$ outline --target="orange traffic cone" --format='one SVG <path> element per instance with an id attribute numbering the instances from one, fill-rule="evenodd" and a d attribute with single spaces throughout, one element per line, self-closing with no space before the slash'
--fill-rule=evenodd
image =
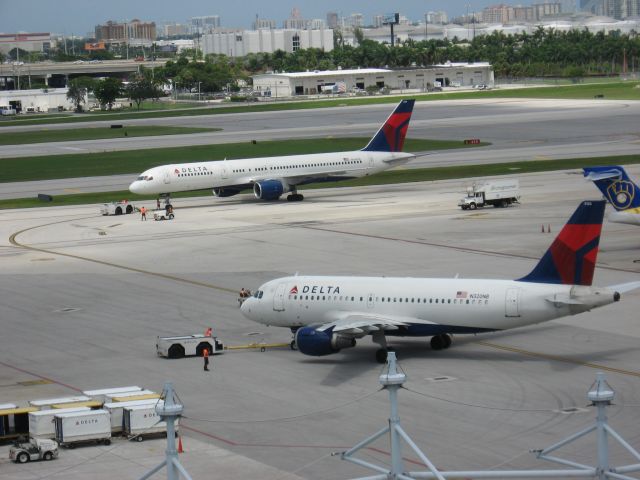
<path id="1" fill-rule="evenodd" d="M 181 436 L 177 437 L 179 438 L 178 445 L 178 450 L 177 448 L 178 453 L 184 453 L 183 448 Z"/>

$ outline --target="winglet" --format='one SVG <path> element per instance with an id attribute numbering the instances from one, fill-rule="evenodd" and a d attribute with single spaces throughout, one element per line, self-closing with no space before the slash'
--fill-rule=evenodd
<path id="1" fill-rule="evenodd" d="M 595 167 L 587 167 L 583 168 L 584 177 L 589 180 L 593 181 L 613 207 L 619 211 L 640 207 L 640 190 L 635 183 L 631 181 L 623 167 L 619 166 L 599 166 Z"/>
<path id="2" fill-rule="evenodd" d="M 410 99 L 401 101 L 393 112 L 366 146 L 361 150 L 366 151 L 398 152 L 402 151 L 404 142 L 415 101 L 414 99 Z"/>
<path id="3" fill-rule="evenodd" d="M 526 276 L 517 280 L 525 282 L 578 285 L 591 285 L 595 267 L 605 207 L 605 201 L 583 201 L 563 228 L 545 254 L 533 270 Z"/>

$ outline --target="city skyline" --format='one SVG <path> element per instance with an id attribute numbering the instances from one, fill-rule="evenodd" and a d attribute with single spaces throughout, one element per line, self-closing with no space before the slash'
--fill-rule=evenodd
<path id="1" fill-rule="evenodd" d="M 365 25 L 371 24 L 374 15 L 397 12 L 415 22 L 422 22 L 427 11 L 445 10 L 452 17 L 470 12 L 478 12 L 485 7 L 501 2 L 477 0 L 409 0 L 393 2 L 374 2 L 363 0 L 352 0 L 345 9 L 344 2 L 328 0 L 312 5 L 293 0 L 277 0 L 270 2 L 268 9 L 262 1 L 246 0 L 241 10 L 227 4 L 214 5 L 203 0 L 189 0 L 179 3 L 162 0 L 138 0 L 134 2 L 122 0 L 112 0 L 107 4 L 109 8 L 91 9 L 76 0 L 60 0 L 56 2 L 33 0 L 21 3 L 0 2 L 0 33 L 45 32 L 82 36 L 94 31 L 95 26 L 111 20 L 116 21 L 137 19 L 161 24 L 167 22 L 186 23 L 190 17 L 220 15 L 222 27 L 250 29 L 257 15 L 261 18 L 274 20 L 279 28 L 290 15 L 293 8 L 298 8 L 303 19 L 326 19 L 326 14 L 332 11 L 346 17 L 354 13 L 362 13 Z M 532 1 L 520 2 L 529 5 Z M 35 10 L 39 15 L 32 15 Z"/>

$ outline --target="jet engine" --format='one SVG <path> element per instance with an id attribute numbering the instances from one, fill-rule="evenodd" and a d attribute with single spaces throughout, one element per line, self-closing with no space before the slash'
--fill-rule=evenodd
<path id="1" fill-rule="evenodd" d="M 218 188 L 214 188 L 212 191 L 214 196 L 219 197 L 228 197 L 236 195 L 240 192 L 240 190 L 231 188 L 227 188 L 219 187 Z"/>
<path id="2" fill-rule="evenodd" d="M 266 180 L 254 183 L 253 187 L 255 198 L 263 200 L 276 200 L 285 192 L 285 187 L 280 180 Z"/>
<path id="3" fill-rule="evenodd" d="M 338 352 L 344 348 L 354 347 L 356 344 L 355 338 L 339 335 L 335 335 L 331 330 L 327 331 L 319 331 L 312 327 L 302 327 L 297 330 L 295 338 L 297 348 L 301 352 L 307 355 L 314 356 L 323 356 Z"/>

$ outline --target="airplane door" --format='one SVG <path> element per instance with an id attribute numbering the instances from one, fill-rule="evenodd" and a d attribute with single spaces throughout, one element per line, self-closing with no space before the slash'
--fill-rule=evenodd
<path id="1" fill-rule="evenodd" d="M 369 309 L 373 308 L 374 304 L 374 295 L 373 293 L 369 293 L 367 297 L 367 306 Z"/>
<path id="2" fill-rule="evenodd" d="M 171 182 L 170 173 L 170 169 L 166 168 L 164 172 L 164 176 L 163 178 L 164 184 L 170 184 Z"/>
<path id="3" fill-rule="evenodd" d="M 505 317 L 520 317 L 519 308 L 519 297 L 520 289 L 516 288 L 510 288 L 506 290 L 505 305 Z"/>
<path id="4" fill-rule="evenodd" d="M 373 158 L 369 158 L 369 167 L 372 168 L 374 167 L 374 160 Z"/>
<path id="5" fill-rule="evenodd" d="M 221 171 L 221 178 L 224 179 L 228 178 L 228 173 L 227 166 L 223 163 L 222 162 Z"/>
<path id="6" fill-rule="evenodd" d="M 284 303 L 284 299 L 286 284 L 283 283 L 278 286 L 274 295 L 274 302 L 273 307 L 274 311 L 285 311 Z"/>

